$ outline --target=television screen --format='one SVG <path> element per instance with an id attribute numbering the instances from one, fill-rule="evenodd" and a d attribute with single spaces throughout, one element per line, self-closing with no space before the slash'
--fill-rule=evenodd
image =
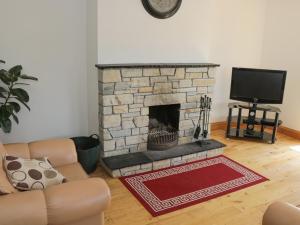
<path id="1" fill-rule="evenodd" d="M 283 102 L 283 98 L 287 71 L 271 70 L 256 69 L 242 68 L 233 68 L 232 73 L 230 99 L 248 102 L 255 103 L 280 104 Z"/>

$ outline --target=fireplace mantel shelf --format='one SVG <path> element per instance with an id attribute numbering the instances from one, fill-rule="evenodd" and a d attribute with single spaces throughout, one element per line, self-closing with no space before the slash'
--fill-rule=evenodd
<path id="1" fill-rule="evenodd" d="M 192 67 L 196 68 L 203 67 L 217 67 L 221 66 L 219 64 L 209 63 L 155 63 L 157 64 L 152 63 L 146 64 L 148 63 L 145 63 L 141 64 L 96 64 L 96 67 L 99 69 L 118 69 L 123 68 L 121 69 L 128 68 L 173 68 L 184 67 L 188 67 L 192 68 Z"/>

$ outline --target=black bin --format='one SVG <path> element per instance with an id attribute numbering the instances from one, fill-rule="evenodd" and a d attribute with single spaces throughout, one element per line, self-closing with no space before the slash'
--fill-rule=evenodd
<path id="1" fill-rule="evenodd" d="M 85 171 L 89 174 L 95 171 L 99 160 L 100 148 L 99 136 L 95 134 L 88 137 L 84 136 L 71 138 L 74 142 L 75 144 L 79 162 L 82 166 Z"/>

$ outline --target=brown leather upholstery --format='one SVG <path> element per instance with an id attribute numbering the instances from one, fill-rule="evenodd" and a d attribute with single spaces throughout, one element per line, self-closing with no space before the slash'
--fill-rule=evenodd
<path id="1" fill-rule="evenodd" d="M 300 223 L 300 209 L 294 206 L 287 203 L 283 203 L 277 202 L 269 206 L 263 217 L 263 225 L 299 225 Z"/>
<path id="2" fill-rule="evenodd" d="M 7 193 L 11 193 L 18 192 L 14 188 L 9 182 L 5 172 L 3 169 L 3 158 L 7 153 L 7 152 L 2 143 L 0 141 L 0 195 L 3 194 Z"/>
<path id="3" fill-rule="evenodd" d="M 3 225 L 104 225 L 104 211 L 108 206 L 110 202 L 110 192 L 108 187 L 104 180 L 100 178 L 89 178 L 77 161 L 77 157 L 74 143 L 68 139 L 57 139 L 55 140 L 34 142 L 28 144 L 13 144 L 2 146 L 0 142 L 0 154 L 6 153 L 26 158 L 31 158 L 48 157 L 52 164 L 67 178 L 69 182 L 59 185 L 50 187 L 42 191 L 18 192 L 11 186 L 15 193 L 0 196 L 0 224 Z M 0 169 L 0 183 L 1 181 L 1 172 L 4 173 L 2 166 Z"/>
<path id="4" fill-rule="evenodd" d="M 7 154 L 10 155 L 19 157 L 27 159 L 30 159 L 30 154 L 28 144 L 24 144 L 18 143 L 20 144 L 9 144 L 5 145 L 5 149 L 7 150 Z"/>
<path id="5" fill-rule="evenodd" d="M 84 181 L 75 181 L 56 186 L 53 186 L 45 190 L 45 195 L 47 204 L 48 214 L 48 224 L 64 224 L 79 220 L 83 218 L 87 218 L 91 216 L 94 216 L 105 210 L 108 206 L 110 193 L 108 188 L 106 184 L 103 180 L 96 178 L 97 179 L 92 178 Z"/>
<path id="6" fill-rule="evenodd" d="M 76 162 L 76 163 L 71 164 L 58 167 L 56 167 L 57 170 L 66 177 L 67 180 L 70 181 L 86 179 L 88 178 L 88 176 L 84 171 L 80 163 Z"/>
<path id="7" fill-rule="evenodd" d="M 31 191 L 29 192 L 20 192 L 18 193 L 5 195 L 0 197 L 0 224 L 3 225 L 47 225 L 47 212 L 44 195 L 42 191 Z"/>
<path id="8" fill-rule="evenodd" d="M 52 164 L 56 167 L 71 164 L 77 162 L 77 154 L 76 154 L 74 142 L 70 139 L 57 139 L 53 140 L 48 140 L 29 143 L 30 154 L 31 158 L 39 158 L 45 156 L 47 156 Z"/>

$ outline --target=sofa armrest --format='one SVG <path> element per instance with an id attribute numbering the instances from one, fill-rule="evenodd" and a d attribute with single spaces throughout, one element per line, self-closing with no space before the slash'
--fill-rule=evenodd
<path id="1" fill-rule="evenodd" d="M 90 178 L 85 180 L 75 181 L 70 182 L 48 188 L 44 191 L 45 195 L 48 212 L 48 224 L 67 224 L 85 218 L 98 215 L 106 209 L 110 203 L 110 191 L 107 185 L 103 179 L 99 178 Z"/>
<path id="2" fill-rule="evenodd" d="M 29 145 L 30 157 L 33 158 L 48 157 L 50 161 L 54 166 L 54 167 L 61 166 L 74 163 L 77 162 L 77 157 L 76 150 L 74 142 L 70 139 L 55 139 L 51 140 L 47 140 L 34 142 L 29 143 Z"/>
<path id="3" fill-rule="evenodd" d="M 276 202 L 269 206 L 263 217 L 263 225 L 299 225 L 300 223 L 300 209 L 292 205 L 285 203 Z"/>
<path id="4" fill-rule="evenodd" d="M 42 191 L 31 191 L 27 192 L 20 192 L 12 194 L 5 195 L 0 197 L 0 225 L 22 225 L 26 224 L 35 225 L 47 225 L 47 212 L 44 195 Z"/>

